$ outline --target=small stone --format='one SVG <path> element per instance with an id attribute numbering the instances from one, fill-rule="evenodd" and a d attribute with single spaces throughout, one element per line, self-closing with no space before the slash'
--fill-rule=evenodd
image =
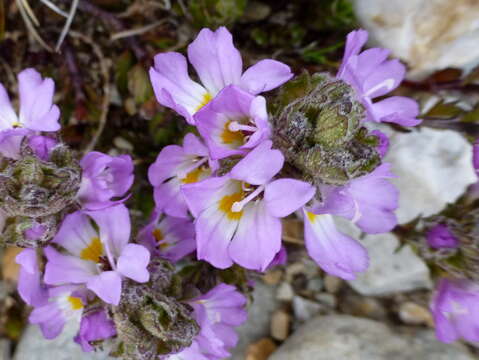
<path id="1" fill-rule="evenodd" d="M 413 302 L 406 302 L 401 304 L 399 310 L 399 316 L 402 321 L 407 324 L 414 325 L 419 325 L 423 324 L 430 327 L 434 327 L 434 323 L 433 318 L 429 310 Z"/>
<path id="2" fill-rule="evenodd" d="M 289 283 L 285 282 L 282 282 L 277 289 L 276 296 L 277 300 L 282 301 L 288 302 L 292 301 L 294 296 L 294 292 L 292 287 Z"/>
<path id="3" fill-rule="evenodd" d="M 257 342 L 252 344 L 248 346 L 245 360 L 267 360 L 271 354 L 275 351 L 277 347 L 275 343 L 269 338 L 263 338 Z"/>
<path id="4" fill-rule="evenodd" d="M 300 322 L 304 322 L 310 319 L 315 315 L 322 309 L 321 305 L 313 301 L 304 298 L 299 296 L 294 296 L 293 301 L 293 308 L 295 319 Z"/>
<path id="5" fill-rule="evenodd" d="M 314 277 L 316 278 L 309 279 L 307 285 L 307 290 L 314 293 L 320 292 L 323 288 L 324 283 L 322 279 L 319 277 Z"/>
<path id="6" fill-rule="evenodd" d="M 269 336 L 270 332 L 271 318 L 273 313 L 280 305 L 276 298 L 276 287 L 262 283 L 261 281 L 258 281 L 255 286 L 253 297 L 254 301 L 248 308 L 248 318 L 245 324 L 236 329 L 239 336 L 239 341 L 236 347 L 232 351 L 232 355 L 230 360 L 244 360 L 246 355 L 247 347 L 251 344 L 265 337 Z"/>
<path id="7" fill-rule="evenodd" d="M 291 315 L 284 310 L 278 310 L 273 313 L 271 323 L 271 336 L 275 339 L 281 341 L 285 340 L 288 336 L 290 327 L 291 319 Z"/>
<path id="8" fill-rule="evenodd" d="M 304 263 L 300 262 L 296 262 L 291 264 L 286 268 L 286 280 L 287 282 L 291 282 L 293 281 L 295 276 L 303 274 L 305 274 L 306 270 L 306 267 Z"/>
<path id="9" fill-rule="evenodd" d="M 396 329 L 388 327 L 381 322 L 344 315 L 332 315 L 328 316 L 317 316 L 295 331 L 271 356 L 268 360 L 387 360 L 471 360 L 475 358 L 464 345 L 458 343 L 454 344 L 444 344 L 434 339 L 434 332 L 430 330 L 415 331 L 409 334 L 402 334 Z"/>
<path id="10" fill-rule="evenodd" d="M 269 16 L 271 12 L 271 7 L 266 4 L 262 3 L 258 1 L 249 1 L 242 17 L 240 21 L 249 22 L 255 22 L 263 20 Z"/>
<path id="11" fill-rule="evenodd" d="M 362 240 L 363 245 L 367 248 L 370 258 L 370 263 L 369 267 L 365 272 L 358 274 L 356 279 L 348 282 L 352 288 L 362 295 L 371 296 L 383 296 L 398 292 L 410 291 L 420 289 L 428 289 L 432 287 L 429 270 L 421 258 L 419 258 L 408 245 L 403 246 L 398 250 L 399 246 L 399 242 L 396 236 L 390 233 L 367 236 Z"/>
<path id="12" fill-rule="evenodd" d="M 324 279 L 324 283 L 326 291 L 330 293 L 335 294 L 341 289 L 343 282 L 343 280 L 337 277 L 329 275 L 326 275 Z"/>
<path id="13" fill-rule="evenodd" d="M 5 339 L 0 339 L 0 360 L 8 360 L 11 358 L 10 355 L 10 349 L 11 345 L 9 340 Z"/>
<path id="14" fill-rule="evenodd" d="M 2 269 L 3 279 L 7 281 L 11 281 L 13 283 L 17 282 L 19 270 L 20 266 L 15 262 L 16 256 L 24 249 L 17 247 L 8 247 L 5 251 L 3 258 Z"/>
<path id="15" fill-rule="evenodd" d="M 387 312 L 381 302 L 374 298 L 357 296 L 358 295 L 348 295 L 341 304 L 340 308 L 342 312 L 355 316 L 371 318 L 377 320 L 383 320 L 387 317 Z"/>
<path id="16" fill-rule="evenodd" d="M 132 151 L 134 150 L 134 146 L 127 140 L 121 137 L 115 137 L 113 141 L 114 144 L 117 148 L 128 151 Z"/>
<path id="17" fill-rule="evenodd" d="M 314 296 L 317 301 L 321 304 L 326 306 L 330 308 L 335 308 L 337 305 L 337 301 L 336 297 L 332 294 L 323 292 L 324 293 L 319 293 Z"/>
<path id="18" fill-rule="evenodd" d="M 263 275 L 262 279 L 266 284 L 271 285 L 277 285 L 281 280 L 283 275 L 283 271 L 280 269 L 274 269 L 267 271 L 265 275 Z"/>

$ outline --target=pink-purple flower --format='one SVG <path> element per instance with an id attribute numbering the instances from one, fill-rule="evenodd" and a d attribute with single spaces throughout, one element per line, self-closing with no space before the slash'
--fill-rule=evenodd
<path id="1" fill-rule="evenodd" d="M 116 335 L 116 330 L 115 325 L 112 320 L 108 318 L 106 311 L 102 308 L 98 308 L 86 314 L 84 312 L 80 322 L 80 328 L 78 333 L 73 340 L 77 343 L 80 344 L 84 352 L 90 352 L 94 350 L 94 348 L 91 344 L 91 342 L 107 339 Z"/>
<path id="2" fill-rule="evenodd" d="M 173 145 L 169 145 L 162 149 L 156 160 L 150 167 L 148 173 L 149 182 L 154 186 L 154 196 L 157 211 L 163 212 L 170 216 L 188 218 L 188 209 L 180 189 L 183 184 L 195 183 L 209 177 L 217 167 L 217 161 L 210 161 L 208 149 L 195 135 L 189 133 L 184 137 L 183 146 Z"/>
<path id="3" fill-rule="evenodd" d="M 234 166 L 230 172 L 224 176 L 209 178 L 200 182 L 182 186 L 182 191 L 191 212 L 196 219 L 195 223 L 198 258 L 209 262 L 217 268 L 226 268 L 236 263 L 246 268 L 264 271 L 281 248 L 281 236 L 282 228 L 280 219 L 289 215 L 304 205 L 314 196 L 315 188 L 309 184 L 298 180 L 290 179 L 273 180 L 274 176 L 282 169 L 284 158 L 280 151 L 271 149 L 272 143 L 268 140 L 259 145 Z"/>
<path id="4" fill-rule="evenodd" d="M 366 30 L 357 30 L 348 33 L 344 56 L 337 77 L 349 83 L 356 91 L 358 99 L 362 102 L 366 109 L 368 121 L 396 123 L 405 126 L 416 126 L 422 121 L 416 118 L 419 114 L 419 107 L 416 101 L 410 98 L 402 96 L 392 96 L 379 101 L 373 102 L 375 98 L 382 97 L 398 87 L 405 75 L 405 67 L 397 59 L 387 60 L 391 51 L 381 48 L 373 48 L 360 52 L 369 37 Z"/>
<path id="5" fill-rule="evenodd" d="M 231 33 L 224 27 L 220 27 L 214 32 L 206 28 L 202 29 L 195 40 L 188 47 L 188 59 L 198 74 L 201 84 L 194 81 L 189 77 L 186 58 L 177 52 L 161 53 L 155 56 L 154 65 L 150 70 L 150 77 L 156 97 L 159 103 L 174 110 L 185 118 L 190 124 L 194 124 L 193 115 L 209 102 L 224 88 L 229 85 L 236 85 L 253 95 L 274 89 L 287 81 L 293 76 L 288 66 L 280 62 L 269 59 L 262 60 L 249 68 L 243 73 L 243 66 L 240 53 L 234 46 Z"/>
<path id="6" fill-rule="evenodd" d="M 83 284 L 105 302 L 117 306 L 120 300 L 123 276 L 142 283 L 149 281 L 149 274 L 147 267 L 151 255 L 145 247 L 137 244 L 129 243 L 130 231 L 130 220 L 128 211 L 124 205 L 120 204 L 102 210 L 92 211 L 78 211 L 67 216 L 63 222 L 59 231 L 52 242 L 62 248 L 60 252 L 50 245 L 45 250 L 45 254 L 48 260 L 45 270 L 45 283 L 52 285 Z"/>
<path id="7" fill-rule="evenodd" d="M 77 196 L 84 208 L 91 209 L 99 209 L 110 206 L 118 202 L 112 201 L 111 199 L 123 196 L 130 188 L 134 179 L 132 158 L 127 155 L 112 156 L 104 154 L 100 152 L 90 152 L 84 156 L 80 162 L 82 169 L 82 178 L 79 190 Z"/>
<path id="8" fill-rule="evenodd" d="M 11 103 L 7 92 L 4 86 L 0 83 L 0 153 L 4 156 L 17 159 L 19 155 L 20 145 L 21 141 L 25 135 L 31 134 L 42 131 L 47 132 L 53 132 L 60 129 L 59 121 L 60 113 L 59 108 L 53 104 L 54 86 L 53 80 L 48 78 L 43 79 L 39 73 L 33 69 L 26 69 L 18 74 L 19 100 L 19 111 L 18 116 Z"/>
<path id="9" fill-rule="evenodd" d="M 196 250 L 195 231 L 193 221 L 187 218 L 177 218 L 162 214 L 155 211 L 149 224 L 140 230 L 138 237 L 138 242 L 146 247 L 152 253 L 168 260 L 175 263 Z"/>
<path id="10" fill-rule="evenodd" d="M 271 131 L 268 121 L 268 117 L 265 98 L 261 96 L 253 96 L 246 92 L 235 86 L 228 86 L 221 91 L 213 100 L 194 116 L 197 127 L 200 133 L 205 140 L 210 152 L 212 159 L 220 159 L 235 155 L 244 155 L 262 141 L 269 138 Z"/>
<path id="11" fill-rule="evenodd" d="M 237 291 L 234 286 L 223 284 L 219 284 L 207 293 L 191 300 L 187 302 L 194 308 L 194 316 L 201 328 L 200 332 L 195 338 L 192 345 L 188 348 L 177 354 L 169 356 L 167 360 L 219 360 L 227 358 L 231 355 L 229 350 L 235 346 L 238 340 L 238 336 L 234 328 L 246 322 L 247 314 L 245 307 L 247 301 L 244 295 Z"/>
<path id="12" fill-rule="evenodd" d="M 431 247 L 436 249 L 447 248 L 457 248 L 459 245 L 459 241 L 456 236 L 454 236 L 446 224 L 438 224 L 428 230 L 426 234 L 426 238 L 428 243 Z"/>
<path id="13" fill-rule="evenodd" d="M 478 310 L 479 302 L 479 285 L 468 280 L 462 279 L 454 279 L 442 278 L 439 282 L 433 299 L 431 305 L 431 310 L 434 317 L 437 337 L 441 342 L 450 343 L 459 339 L 464 339 L 471 342 L 479 342 L 479 314 Z"/>

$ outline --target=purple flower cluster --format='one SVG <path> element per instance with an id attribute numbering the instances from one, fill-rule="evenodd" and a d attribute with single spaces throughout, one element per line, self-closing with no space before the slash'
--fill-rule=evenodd
<path id="1" fill-rule="evenodd" d="M 394 212 L 398 205 L 398 192 L 389 181 L 392 176 L 389 164 L 383 164 L 369 174 L 352 180 L 342 187 L 325 185 L 318 188 L 307 182 L 280 176 L 285 160 L 280 150 L 272 148 L 270 123 L 265 98 L 257 94 L 277 88 L 293 76 L 288 66 L 273 60 L 263 60 L 242 73 L 242 61 L 239 51 L 234 47 L 231 34 L 223 27 L 215 31 L 204 28 L 188 48 L 188 57 L 204 87 L 189 79 L 185 57 L 176 53 L 159 53 L 149 73 L 158 102 L 177 111 L 189 123 L 196 126 L 201 139 L 192 134 L 186 135 L 183 146 L 171 145 L 163 149 L 149 171 L 149 180 L 154 187 L 157 212 L 189 221 L 188 209 L 194 219 L 197 257 L 219 268 L 228 268 L 234 263 L 251 270 L 265 271 L 281 250 L 282 227 L 281 219 L 297 212 L 304 215 L 306 246 L 311 257 L 327 272 L 349 280 L 368 267 L 368 252 L 359 242 L 339 232 L 334 225 L 333 216 L 341 216 L 352 221 L 364 231 L 370 233 L 388 232 L 397 224 Z M 367 110 L 364 121 L 395 122 L 404 125 L 417 125 L 418 106 L 414 100 L 402 97 L 393 97 L 373 103 L 372 99 L 384 95 L 398 86 L 405 73 L 404 66 L 395 60 L 386 60 L 388 53 L 385 49 L 372 49 L 359 53 L 367 38 L 367 32 L 360 30 L 348 35 L 345 56 L 337 77 L 351 85 Z M 378 151 L 382 156 L 387 151 L 388 141 L 385 135 L 376 131 L 381 142 Z M 321 202 L 312 199 L 317 192 L 321 193 Z M 191 243 L 191 233 L 183 237 L 185 242 Z M 225 163 L 231 165 L 224 171 Z"/>
<path id="2" fill-rule="evenodd" d="M 139 232 L 136 243 L 131 242 L 131 223 L 129 211 L 124 204 L 134 180 L 132 159 L 126 155 L 112 156 L 98 152 L 87 153 L 79 163 L 83 173 L 76 197 L 75 211 L 67 213 L 53 239 L 44 249 L 25 249 L 15 258 L 20 267 L 18 290 L 23 300 L 33 308 L 29 318 L 30 322 L 39 325 L 45 338 L 52 339 L 59 335 L 68 321 L 78 323 L 78 333 L 74 339 L 86 352 L 94 350 L 92 343 L 113 337 L 118 333 L 111 315 L 111 308 L 120 304 L 125 279 L 139 283 L 147 283 L 150 278 L 149 268 L 150 258 L 160 255 L 174 263 L 195 250 L 195 229 L 188 217 L 186 204 L 182 209 L 178 207 L 179 188 L 187 175 L 196 181 L 205 177 L 202 172 L 205 167 L 216 169 L 216 161 L 197 164 L 197 157 L 208 159 L 208 149 L 192 134 L 185 139 L 184 147 L 170 147 L 164 150 L 166 162 L 153 165 L 165 170 L 165 177 L 150 175 L 155 187 L 155 198 L 159 205 L 148 225 Z M 21 158 L 21 145 L 26 142 L 40 161 L 48 162 L 53 149 L 60 144 L 58 135 L 60 111 L 53 103 L 54 82 L 50 79 L 43 79 L 34 69 L 28 69 L 19 74 L 20 104 L 20 116 L 16 115 L 9 101 L 5 88 L 0 86 L 1 105 L 0 109 L 0 154 L 15 161 Z M 234 346 L 238 338 L 232 328 L 239 325 L 246 319 L 246 298 L 232 286 L 220 284 L 208 292 L 188 302 L 194 310 L 194 318 L 202 328 L 191 347 L 174 356 L 180 358 L 220 359 L 229 355 L 228 349 Z M 30 227 L 27 235 L 33 238 L 38 237 L 45 231 L 43 225 Z M 0 231 L 4 228 L 6 216 L 0 211 Z"/>

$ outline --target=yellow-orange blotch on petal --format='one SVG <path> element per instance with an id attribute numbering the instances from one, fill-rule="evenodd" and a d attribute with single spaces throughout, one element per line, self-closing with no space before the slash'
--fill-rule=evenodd
<path id="1" fill-rule="evenodd" d="M 226 214 L 227 218 L 230 220 L 238 220 L 242 217 L 243 211 L 235 212 L 232 211 L 232 207 L 235 202 L 240 202 L 243 198 L 244 193 L 241 191 L 242 192 L 232 193 L 234 194 L 224 196 L 218 203 L 218 206 L 219 210 Z"/>
<path id="2" fill-rule="evenodd" d="M 89 260 L 97 263 L 101 260 L 100 259 L 103 254 L 103 246 L 100 239 L 97 237 L 93 237 L 90 243 L 86 248 L 82 250 L 80 254 L 80 258 L 84 260 Z"/>
<path id="3" fill-rule="evenodd" d="M 70 304 L 72 309 L 74 310 L 78 310 L 83 308 L 84 307 L 83 303 L 81 299 L 77 297 L 70 296 L 68 297 L 68 301 Z"/>

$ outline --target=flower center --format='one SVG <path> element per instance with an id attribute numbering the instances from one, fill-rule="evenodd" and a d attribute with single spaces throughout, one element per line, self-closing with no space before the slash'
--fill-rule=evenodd
<path id="1" fill-rule="evenodd" d="M 100 239 L 97 237 L 93 237 L 87 247 L 82 250 L 80 254 L 80 258 L 84 260 L 87 260 L 92 261 L 96 263 L 99 263 L 101 258 L 103 254 L 103 246 Z"/>
<path id="2" fill-rule="evenodd" d="M 68 296 L 68 298 L 67 299 L 73 311 L 74 310 L 79 310 L 83 308 L 84 306 L 82 301 L 80 298 L 72 296 Z"/>
<path id="3" fill-rule="evenodd" d="M 209 94 L 208 92 L 203 95 L 203 98 L 200 104 L 199 104 L 195 110 L 195 112 L 197 112 L 211 101 L 213 97 L 210 93 Z"/>
<path id="4" fill-rule="evenodd" d="M 242 212 L 244 206 L 259 195 L 264 191 L 265 187 L 266 186 L 262 185 L 260 186 L 259 186 L 247 196 L 240 201 L 237 201 L 233 203 L 231 207 L 231 211 L 235 213 Z M 247 191 L 251 191 L 250 188 L 244 188 L 243 186 L 243 190 Z"/>
<path id="5" fill-rule="evenodd" d="M 191 165 L 185 169 L 177 172 L 177 177 L 184 183 L 192 183 L 197 182 L 202 174 L 209 170 L 201 166 L 209 160 L 206 156 L 202 158 L 197 158 L 193 160 Z"/>

